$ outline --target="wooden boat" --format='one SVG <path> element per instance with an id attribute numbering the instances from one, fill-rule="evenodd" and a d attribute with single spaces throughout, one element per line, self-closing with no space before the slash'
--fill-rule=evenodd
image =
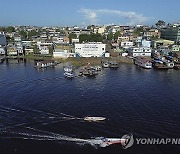
<path id="1" fill-rule="evenodd" d="M 117 69 L 119 67 L 117 62 L 113 61 L 109 62 L 109 67 L 113 69 Z"/>

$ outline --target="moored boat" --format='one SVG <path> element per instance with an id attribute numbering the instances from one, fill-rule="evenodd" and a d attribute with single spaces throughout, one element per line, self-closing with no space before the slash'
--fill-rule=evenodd
<path id="1" fill-rule="evenodd" d="M 150 69 L 152 68 L 152 63 L 150 61 L 143 57 L 136 57 L 134 60 L 134 65 L 135 63 L 138 67 L 139 66 L 143 68 Z"/>
<path id="2" fill-rule="evenodd" d="M 70 79 L 75 77 L 74 76 L 72 73 L 66 72 L 64 74 L 65 77 Z"/>
<path id="3" fill-rule="evenodd" d="M 154 68 L 161 69 L 169 69 L 174 67 L 173 63 L 172 65 L 171 65 L 162 61 L 163 60 L 153 60 L 153 63 L 152 63 L 154 67 Z"/>
<path id="4" fill-rule="evenodd" d="M 102 65 L 103 68 L 108 68 L 109 67 L 109 63 L 107 62 L 103 62 Z"/>
<path id="5" fill-rule="evenodd" d="M 62 69 L 64 69 L 64 72 L 72 72 L 73 70 L 71 66 L 66 66 Z"/>
<path id="6" fill-rule="evenodd" d="M 95 70 L 97 71 L 101 71 L 102 67 L 101 69 L 101 66 L 95 66 Z"/>
<path id="7" fill-rule="evenodd" d="M 54 67 L 56 64 L 57 66 L 56 62 L 50 60 L 48 61 L 42 61 L 36 62 L 35 68 L 39 69 L 43 68 Z"/>
<path id="8" fill-rule="evenodd" d="M 109 62 L 109 67 L 113 69 L 117 69 L 119 67 L 117 62 L 113 61 Z"/>

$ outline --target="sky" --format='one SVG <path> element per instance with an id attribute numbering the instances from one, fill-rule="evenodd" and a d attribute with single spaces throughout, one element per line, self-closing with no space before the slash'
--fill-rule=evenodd
<path id="1" fill-rule="evenodd" d="M 110 24 L 127 25 L 143 24 L 146 25 L 153 25 L 159 20 L 163 20 L 167 23 L 175 23 L 180 22 L 180 0 L 0 0 L 0 26 L 28 25 L 41 26 L 75 26 L 73 25 L 81 26 L 85 26 L 93 24 L 96 25 L 106 25 Z"/>

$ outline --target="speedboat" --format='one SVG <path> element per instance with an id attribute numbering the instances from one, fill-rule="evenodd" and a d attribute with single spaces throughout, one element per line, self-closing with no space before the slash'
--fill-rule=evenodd
<path id="1" fill-rule="evenodd" d="M 74 75 L 72 73 L 66 72 L 64 74 L 65 77 L 70 79 L 74 77 Z"/>
<path id="2" fill-rule="evenodd" d="M 104 117 L 90 117 L 88 116 L 83 119 L 86 121 L 92 122 L 103 121 L 107 119 Z"/>
<path id="3" fill-rule="evenodd" d="M 115 144 L 121 144 L 125 142 L 126 140 L 127 139 L 117 138 L 104 138 L 101 140 L 105 143 L 104 144 L 110 145 Z"/>
<path id="4" fill-rule="evenodd" d="M 94 142 L 99 145 L 101 146 L 99 147 L 105 147 L 115 144 L 119 144 L 124 145 L 127 141 L 127 139 L 121 138 L 108 138 L 102 137 L 98 137 L 96 138 L 95 138 Z"/>

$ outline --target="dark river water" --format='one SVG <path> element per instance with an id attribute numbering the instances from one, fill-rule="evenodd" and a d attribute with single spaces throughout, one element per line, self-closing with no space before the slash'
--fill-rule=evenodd
<path id="1" fill-rule="evenodd" d="M 136 143 L 131 147 L 127 149 L 123 149 L 121 145 L 114 145 L 103 148 L 85 142 L 81 139 L 90 140 L 99 137 L 109 137 L 120 138 L 126 134 L 132 133 L 135 138 L 180 138 L 180 71 L 174 70 L 146 70 L 130 64 L 121 64 L 118 70 L 104 69 L 94 78 L 77 77 L 71 80 L 64 78 L 63 73 L 62 65 L 44 70 L 38 70 L 34 68 L 34 62 L 18 63 L 14 60 L 0 65 L 0 154 L 23 153 L 43 154 L 46 153 L 52 154 L 59 153 L 116 153 L 149 153 L 158 154 L 171 153 L 173 154 L 180 153 L 180 145 L 166 144 L 168 145 L 140 145 Z M 85 122 L 82 118 L 86 116 L 100 116 L 105 117 L 109 120 L 102 122 Z M 75 69 L 75 74 L 79 71 Z"/>

